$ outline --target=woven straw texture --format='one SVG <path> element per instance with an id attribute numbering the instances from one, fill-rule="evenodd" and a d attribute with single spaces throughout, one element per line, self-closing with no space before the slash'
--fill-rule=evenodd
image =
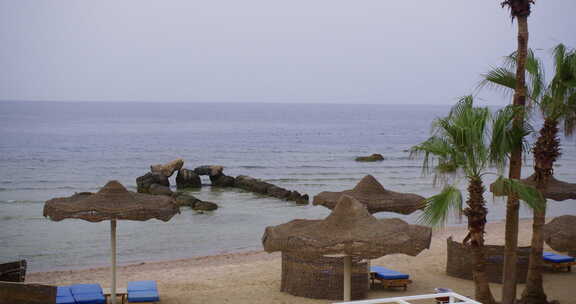
<path id="1" fill-rule="evenodd" d="M 366 206 L 370 213 L 385 212 L 393 212 L 403 214 L 410 214 L 424 207 L 424 202 L 425 198 L 416 194 L 408 193 L 402 193 L 386 190 L 372 175 L 366 175 L 353 189 L 340 192 L 322 192 L 314 197 L 313 202 L 314 205 L 321 205 L 333 210 L 342 195 L 348 195 L 353 197 Z"/>
<path id="2" fill-rule="evenodd" d="M 280 225 L 272 227 L 267 227 L 262 239 L 264 248 L 267 252 L 281 251 L 289 252 L 293 255 L 308 256 L 317 256 L 341 254 L 366 258 L 376 258 L 390 254 L 401 253 L 414 256 L 429 247 L 431 239 L 431 228 L 417 225 L 410 225 L 399 219 L 377 219 L 369 213 L 363 205 L 350 196 L 344 195 L 330 215 L 323 220 L 296 220 Z"/>
<path id="3" fill-rule="evenodd" d="M 101 190 L 94 194 L 90 193 L 79 193 L 75 194 L 70 197 L 56 198 L 50 200 L 45 203 L 43 213 L 45 217 L 49 217 L 51 220 L 58 221 L 68 218 L 74 218 L 86 220 L 92 222 L 96 222 L 115 219 L 143 221 L 154 218 L 164 221 L 170 220 L 175 214 L 179 213 L 179 208 L 171 197 L 142 194 L 128 191 L 118 181 L 109 181 Z"/>
<path id="4" fill-rule="evenodd" d="M 282 268 L 281 291 L 297 296 L 319 299 L 339 300 L 343 300 L 343 258 L 330 257 L 305 257 L 294 255 L 287 253 L 282 253 Z M 364 299 L 369 288 L 368 281 L 368 264 L 357 258 L 352 258 L 351 300 Z"/>
<path id="5" fill-rule="evenodd" d="M 564 215 L 553 219 L 553 220 L 544 225 L 543 232 L 545 242 L 553 249 L 560 252 L 568 252 L 569 255 L 576 257 L 576 216 L 572 215 Z"/>

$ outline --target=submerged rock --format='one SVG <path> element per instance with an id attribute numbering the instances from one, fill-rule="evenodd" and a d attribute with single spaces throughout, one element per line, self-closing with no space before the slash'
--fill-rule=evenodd
<path id="1" fill-rule="evenodd" d="M 369 156 L 364 156 L 356 157 L 356 159 L 354 160 L 361 162 L 368 162 L 383 161 L 384 159 L 384 157 L 380 154 L 379 154 L 376 153 Z"/>
<path id="2" fill-rule="evenodd" d="M 218 205 L 216 203 L 205 201 L 199 201 L 195 203 L 193 209 L 195 210 L 206 211 L 210 211 L 218 209 Z"/>
<path id="3" fill-rule="evenodd" d="M 175 171 L 180 170 L 183 166 L 184 162 L 183 159 L 179 158 L 180 159 L 177 159 L 162 165 L 162 164 L 151 165 L 151 172 L 156 173 L 160 173 L 167 177 L 168 177 L 172 176 Z"/>
<path id="4" fill-rule="evenodd" d="M 166 186 L 158 184 L 152 184 L 149 188 L 149 193 L 155 195 L 164 195 L 171 196 L 173 193 L 168 186 Z"/>
<path id="5" fill-rule="evenodd" d="M 189 207 L 194 210 L 203 211 L 210 211 L 218 209 L 218 205 L 215 203 L 201 200 L 189 194 L 179 192 L 173 195 L 177 204 L 180 206 L 185 206 Z"/>
<path id="6" fill-rule="evenodd" d="M 201 187 L 201 180 L 198 174 L 197 174 L 192 170 L 190 170 L 183 168 L 179 170 L 178 169 L 178 173 L 176 177 L 176 185 L 178 189 L 191 188 L 196 188 Z"/>
<path id="7" fill-rule="evenodd" d="M 169 182 L 168 177 L 160 173 L 149 172 L 144 175 L 139 177 L 136 179 L 137 187 L 137 192 L 142 193 L 149 193 L 149 188 L 150 190 L 151 185 L 156 184 L 164 186 L 169 187 Z"/>

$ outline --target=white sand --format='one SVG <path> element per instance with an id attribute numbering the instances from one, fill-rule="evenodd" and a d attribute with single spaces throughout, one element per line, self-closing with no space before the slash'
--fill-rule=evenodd
<path id="1" fill-rule="evenodd" d="M 279 291 L 280 287 L 281 259 L 279 254 L 269 254 L 258 251 L 187 259 L 183 260 L 149 263 L 119 267 L 118 272 L 118 287 L 125 287 L 128 281 L 151 279 L 158 281 L 161 304 L 190 303 L 330 303 L 335 301 L 315 300 L 293 296 Z M 401 255 L 388 256 L 372 261 L 372 265 L 381 265 L 410 274 L 414 283 L 409 286 L 407 292 L 401 289 L 387 290 L 379 289 L 369 292 L 368 298 L 376 298 L 433 293 L 434 287 L 448 287 L 461 294 L 473 298 L 474 289 L 472 281 L 449 277 L 445 273 L 446 253 L 446 238 L 452 234 L 456 240 L 461 241 L 466 232 L 464 227 L 451 227 L 434 233 L 430 250 L 426 250 L 417 257 Z M 33 273 L 27 277 L 27 281 L 58 285 L 77 283 L 99 283 L 106 288 L 110 283 L 110 268 L 95 268 L 82 270 Z M 559 300 L 563 304 L 576 304 L 576 269 L 571 272 L 544 272 L 545 290 L 549 299 Z M 490 223 L 487 227 L 487 244 L 504 244 L 504 223 Z M 520 224 L 519 246 L 529 246 L 531 233 L 531 220 L 522 220 Z M 492 291 L 498 300 L 501 293 L 501 285 L 492 283 Z M 522 292 L 524 285 L 518 285 L 518 294 Z"/>

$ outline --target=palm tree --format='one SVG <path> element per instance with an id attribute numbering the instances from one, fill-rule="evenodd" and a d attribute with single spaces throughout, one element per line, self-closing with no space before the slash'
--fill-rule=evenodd
<path id="1" fill-rule="evenodd" d="M 544 123 L 539 132 L 539 136 L 532 150 L 534 158 L 534 175 L 531 177 L 540 191 L 544 191 L 549 180 L 553 175 L 553 166 L 560 155 L 560 143 L 558 138 L 559 124 L 563 122 L 564 126 L 564 133 L 569 136 L 576 130 L 576 50 L 567 50 L 564 45 L 560 44 L 553 49 L 555 72 L 554 79 L 544 88 L 544 75 L 541 64 L 532 51 L 528 52 L 527 63 L 527 70 L 529 75 L 528 98 L 537 104 L 544 119 Z M 521 302 L 527 304 L 547 303 L 547 297 L 544 291 L 541 271 L 543 246 L 542 228 L 545 222 L 546 210 L 545 203 L 542 209 L 533 211 L 533 231 L 529 269 L 526 287 L 522 295 Z M 485 74 L 482 84 L 511 91 L 514 87 L 514 75 L 513 71 L 515 60 L 515 53 L 507 57 L 507 67 L 496 68 Z"/>
<path id="2" fill-rule="evenodd" d="M 468 192 L 467 207 L 463 209 L 461 192 L 453 185 L 446 185 L 440 194 L 428 198 L 421 221 L 426 224 L 436 225 L 445 223 L 451 213 L 464 214 L 468 220 L 468 233 L 463 243 L 472 247 L 474 265 L 473 276 L 475 283 L 475 299 L 485 304 L 494 304 L 495 300 L 490 290 L 487 276 L 485 271 L 484 238 L 487 211 L 483 194 L 485 190 L 481 176 L 490 173 L 486 171 L 492 164 L 502 169 L 505 165 L 510 152 L 527 133 L 526 129 L 515 127 L 511 122 L 517 110 L 511 105 L 499 111 L 493 117 L 487 107 L 473 107 L 473 96 L 465 96 L 453 107 L 447 117 L 437 119 L 434 124 L 432 137 L 411 149 L 412 156 L 424 153 L 423 167 L 428 173 L 433 166 L 437 175 L 444 177 L 448 174 L 455 175 L 462 173 L 468 183 Z M 527 201 L 536 205 L 540 195 L 537 190 L 520 183 L 501 178 L 500 185 L 509 187 Z"/>
<path id="3" fill-rule="evenodd" d="M 519 214 L 519 201 L 517 195 L 512 193 L 508 197 L 507 203 L 506 220 L 504 262 L 503 271 L 502 304 L 514 304 L 516 297 L 516 267 L 517 257 Z M 525 63 L 527 54 L 528 38 L 528 24 L 527 20 L 534 0 L 506 0 L 500 4 L 510 9 L 512 20 L 516 19 L 518 24 L 517 47 L 517 59 L 516 82 L 515 92 L 513 100 L 513 104 L 517 106 L 524 107 L 526 98 L 525 81 Z M 522 161 L 522 146 L 518 145 L 516 150 L 512 151 L 510 160 L 509 175 L 509 179 L 519 179 L 521 175 Z M 520 110 L 514 118 L 517 127 L 523 124 L 524 118 Z"/>

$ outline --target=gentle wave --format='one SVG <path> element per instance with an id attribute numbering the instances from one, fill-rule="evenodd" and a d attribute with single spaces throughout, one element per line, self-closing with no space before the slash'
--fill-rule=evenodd
<path id="1" fill-rule="evenodd" d="M 43 201 L 31 200 L 0 200 L 0 204 L 29 204 L 44 203 Z"/>
<path id="2" fill-rule="evenodd" d="M 58 186 L 56 187 L 24 187 L 4 188 L 0 188 L 0 192 L 7 191 L 13 191 L 32 190 L 80 190 L 79 188 L 70 186 Z M 96 189 L 98 188 L 94 188 L 92 189 Z M 84 190 L 83 190 L 81 191 L 86 191 Z"/>
<path id="3" fill-rule="evenodd" d="M 359 179 L 355 178 L 278 178 L 276 179 L 266 179 L 266 181 L 271 182 L 303 182 L 310 181 L 315 182 L 336 181 L 356 181 Z"/>

